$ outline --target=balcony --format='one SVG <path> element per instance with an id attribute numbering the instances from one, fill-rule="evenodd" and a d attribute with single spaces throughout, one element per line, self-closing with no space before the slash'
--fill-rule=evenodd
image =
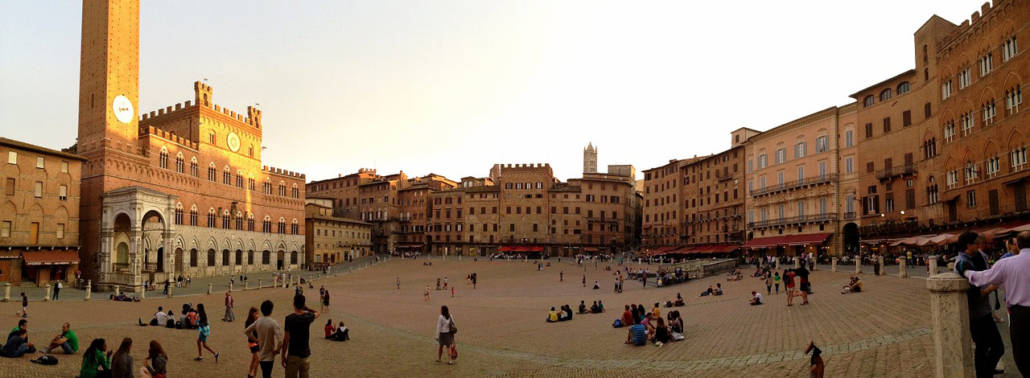
<path id="1" fill-rule="evenodd" d="M 756 197 L 803 188 L 826 184 L 834 182 L 838 180 L 838 174 L 828 174 L 815 177 L 808 178 L 771 186 L 762 189 L 754 190 L 749 192 L 752 197 Z"/>
<path id="2" fill-rule="evenodd" d="M 851 220 L 856 219 L 857 215 L 856 212 L 846 212 L 844 213 L 844 217 L 843 219 L 847 220 Z"/>
<path id="3" fill-rule="evenodd" d="M 907 164 L 905 165 L 897 166 L 880 170 L 875 173 L 878 180 L 883 181 L 891 180 L 891 179 L 899 177 L 914 176 L 917 172 L 916 164 Z"/>
<path id="4" fill-rule="evenodd" d="M 758 229 L 782 226 L 789 226 L 816 223 L 824 223 L 836 220 L 837 218 L 837 213 L 823 213 L 825 214 L 808 215 L 804 216 L 788 217 L 780 219 L 752 222 L 748 223 L 748 228 L 753 229 Z"/>

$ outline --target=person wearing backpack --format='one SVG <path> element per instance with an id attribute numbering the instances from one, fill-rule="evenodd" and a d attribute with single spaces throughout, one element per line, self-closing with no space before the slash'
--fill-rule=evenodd
<path id="1" fill-rule="evenodd" d="M 436 362 L 441 362 L 441 358 L 445 347 L 447 347 L 449 359 L 448 364 L 453 364 L 457 356 L 454 339 L 457 329 L 450 314 L 447 306 L 441 306 L 441 314 L 438 320 L 436 328 L 437 338 L 439 344 L 438 349 L 438 357 Z"/>

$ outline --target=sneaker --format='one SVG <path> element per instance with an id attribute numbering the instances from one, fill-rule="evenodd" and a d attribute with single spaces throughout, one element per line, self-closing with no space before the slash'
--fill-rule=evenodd
<path id="1" fill-rule="evenodd" d="M 214 359 L 215 357 L 215 362 L 217 363 L 219 359 L 219 353 L 215 353 Z"/>
<path id="2" fill-rule="evenodd" d="M 194 361 L 201 361 L 204 359 L 201 357 L 196 357 L 195 356 Z"/>

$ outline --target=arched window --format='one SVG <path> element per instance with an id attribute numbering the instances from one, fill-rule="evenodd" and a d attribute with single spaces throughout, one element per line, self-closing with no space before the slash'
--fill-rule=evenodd
<path id="1" fill-rule="evenodd" d="M 217 180 L 217 175 L 215 163 L 211 162 L 208 168 L 208 177 L 209 181 L 214 182 L 218 181 Z"/>
<path id="2" fill-rule="evenodd" d="M 198 265 L 198 251 L 195 249 L 191 249 L 189 253 L 190 268 L 191 267 L 197 267 Z"/>
<path id="3" fill-rule="evenodd" d="M 910 89 L 910 85 L 908 81 L 900 83 L 899 84 L 897 88 L 897 95 L 901 95 L 907 93 Z"/>
<path id="4" fill-rule="evenodd" d="M 285 234 L 286 232 L 286 221 L 284 217 L 280 217 L 278 223 L 277 229 L 277 233 L 281 234 Z"/>
<path id="5" fill-rule="evenodd" d="M 168 153 L 167 148 L 163 147 L 162 148 L 159 155 L 159 164 L 160 168 L 167 169 L 168 167 Z"/>
<path id="6" fill-rule="evenodd" d="M 179 152 L 178 154 L 177 152 L 176 163 L 176 172 L 181 173 L 183 173 L 185 168 L 184 164 L 184 160 L 183 156 L 181 152 Z"/>
<path id="7" fill-rule="evenodd" d="M 892 95 L 891 90 L 890 88 L 889 88 L 882 90 L 879 96 L 880 101 L 882 102 L 886 101 L 890 99 Z"/>
<path id="8" fill-rule="evenodd" d="M 183 206 L 181 203 L 177 203 L 176 206 L 174 218 L 174 223 L 177 225 L 182 225 L 183 223 L 184 212 L 183 211 Z"/>
<path id="9" fill-rule="evenodd" d="M 223 183 L 226 185 L 232 185 L 232 176 L 230 168 L 226 165 L 223 169 Z"/>
<path id="10" fill-rule="evenodd" d="M 278 186 L 278 195 L 281 196 L 286 196 L 286 189 L 285 182 L 281 181 L 280 182 Z"/>
<path id="11" fill-rule="evenodd" d="M 213 208 L 209 208 L 209 211 L 207 215 L 207 227 L 216 227 L 216 212 L 214 208 L 212 207 Z"/>
<path id="12" fill-rule="evenodd" d="M 242 212 L 238 211 L 237 211 L 235 215 L 235 229 L 238 230 L 243 230 L 243 216 Z"/>
<path id="13" fill-rule="evenodd" d="M 247 224 L 248 222 L 247 230 L 252 232 L 255 231 L 255 222 L 253 213 L 248 212 L 247 215 Z"/>
<path id="14" fill-rule="evenodd" d="M 196 157 L 191 157 L 190 170 L 190 174 L 195 177 L 199 176 L 198 175 L 198 165 Z"/>
<path id="15" fill-rule="evenodd" d="M 243 188 L 243 174 L 242 170 L 237 170 L 236 179 L 235 177 L 236 186 L 239 188 Z"/>
<path id="16" fill-rule="evenodd" d="M 294 198 L 299 198 L 299 189 L 297 184 L 295 182 L 292 186 L 291 193 L 291 197 Z"/>
<path id="17" fill-rule="evenodd" d="M 222 217 L 222 228 L 225 229 L 230 229 L 231 225 L 230 220 L 230 214 L 228 210 L 223 210 Z"/>
<path id="18" fill-rule="evenodd" d="M 863 100 L 863 105 L 864 107 L 868 107 L 873 105 L 875 100 L 873 95 L 867 95 Z"/>
<path id="19" fill-rule="evenodd" d="M 294 218 L 291 223 L 291 234 L 296 235 L 300 234 L 299 233 L 299 228 L 298 219 Z"/>
<path id="20" fill-rule="evenodd" d="M 263 223 L 262 232 L 269 233 L 271 233 L 271 219 L 269 216 L 265 216 L 263 220 Z"/>
<path id="21" fill-rule="evenodd" d="M 255 180 L 251 177 L 249 177 L 248 180 L 248 189 L 252 191 L 255 190 Z"/>
<path id="22" fill-rule="evenodd" d="M 212 267 L 210 266 L 215 266 L 216 251 L 212 249 L 209 249 L 207 253 L 207 266 Z"/>
<path id="23" fill-rule="evenodd" d="M 191 208 L 189 217 L 190 217 L 189 221 L 189 225 L 192 226 L 197 226 L 198 218 L 198 212 L 197 207 L 198 206 L 194 205 Z"/>

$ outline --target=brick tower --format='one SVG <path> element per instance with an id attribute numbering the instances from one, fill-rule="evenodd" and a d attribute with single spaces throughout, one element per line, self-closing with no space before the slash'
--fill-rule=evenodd
<path id="1" fill-rule="evenodd" d="M 592 146 L 592 143 L 588 143 L 588 146 L 584 149 L 583 156 L 583 173 L 597 173 L 597 157 L 598 153 L 596 147 Z"/>
<path id="2" fill-rule="evenodd" d="M 83 0 L 80 70 L 79 118 L 77 152 L 89 160 L 83 167 L 80 236 L 80 267 L 88 276 L 95 268 L 93 258 L 99 247 L 101 208 L 101 196 L 104 192 L 127 183 L 112 186 L 111 179 L 118 176 L 113 171 L 119 166 L 124 167 L 138 164 L 141 159 L 138 143 L 138 101 L 140 26 L 140 5 L 138 0 Z"/>

